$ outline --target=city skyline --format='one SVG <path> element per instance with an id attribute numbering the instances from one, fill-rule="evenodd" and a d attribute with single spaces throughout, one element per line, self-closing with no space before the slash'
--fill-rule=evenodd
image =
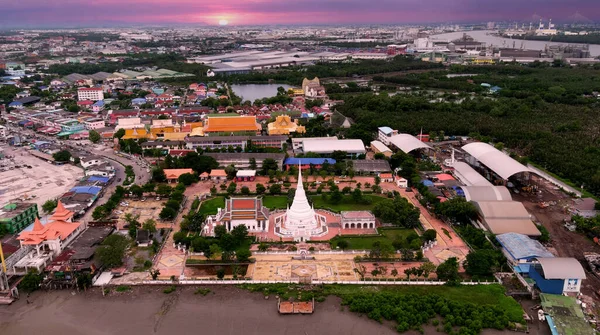
<path id="1" fill-rule="evenodd" d="M 224 0 L 217 3 L 206 3 L 188 0 L 167 1 L 163 0 L 128 0 L 124 1 L 110 0 L 103 0 L 92 2 L 69 0 L 47 2 L 38 0 L 0 0 L 0 6 L 3 10 L 3 19 L 0 27 L 88 26 L 185 24 L 190 25 L 218 25 L 319 24 L 404 24 L 453 22 L 457 23 L 493 21 L 523 21 L 532 20 L 535 14 L 545 18 L 552 18 L 556 22 L 568 22 L 570 16 L 578 12 L 595 21 L 600 20 L 600 7 L 596 5 L 594 0 L 575 0 L 571 1 L 555 0 L 539 0 L 525 1 L 509 0 L 502 2 L 487 0 L 465 0 L 451 1 L 433 0 L 424 2 L 412 0 L 375 0 L 367 2 L 359 0 L 310 0 L 290 2 L 267 0 Z"/>

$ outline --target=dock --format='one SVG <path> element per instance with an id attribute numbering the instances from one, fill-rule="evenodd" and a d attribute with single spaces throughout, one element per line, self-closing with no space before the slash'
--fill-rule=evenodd
<path id="1" fill-rule="evenodd" d="M 286 302 L 288 301 L 281 302 L 281 299 L 278 299 L 278 310 L 280 314 L 312 314 L 314 311 L 314 298 L 309 302 Z"/>

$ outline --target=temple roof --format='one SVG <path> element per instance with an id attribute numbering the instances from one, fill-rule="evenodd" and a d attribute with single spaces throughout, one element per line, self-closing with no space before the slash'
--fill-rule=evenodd
<path id="1" fill-rule="evenodd" d="M 65 208 L 62 202 L 59 200 L 55 211 L 53 215 L 50 218 L 51 221 L 68 221 L 73 217 L 74 213 Z"/>

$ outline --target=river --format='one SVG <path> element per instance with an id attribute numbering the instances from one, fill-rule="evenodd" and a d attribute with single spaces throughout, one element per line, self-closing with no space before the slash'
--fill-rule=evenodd
<path id="1" fill-rule="evenodd" d="M 234 84 L 230 87 L 236 95 L 242 97 L 243 101 L 249 100 L 249 101 L 253 102 L 257 99 L 269 98 L 277 95 L 277 88 L 282 87 L 287 90 L 293 86 L 282 84 Z"/>
<path id="2" fill-rule="evenodd" d="M 433 35 L 430 37 L 435 40 L 440 40 L 449 41 L 462 38 L 464 33 L 465 33 L 473 38 L 477 41 L 487 43 L 488 46 L 493 45 L 499 47 L 513 48 L 513 42 L 516 48 L 520 48 L 523 42 L 523 49 L 538 50 L 544 50 L 547 45 L 564 45 L 569 43 L 556 42 L 538 41 L 515 39 L 505 38 L 491 35 L 494 31 L 485 30 L 481 31 L 476 31 L 456 32 Z M 589 47 L 590 54 L 592 57 L 596 57 L 600 55 L 600 44 L 590 44 Z"/>
<path id="3" fill-rule="evenodd" d="M 79 293 L 71 291 L 36 292 L 28 298 L 24 297 L 9 306 L 0 306 L 0 327 L 2 335 L 40 334 L 57 335 L 151 334 L 254 335 L 316 335 L 321 334 L 368 335 L 390 335 L 397 334 L 391 322 L 379 323 L 368 318 L 348 311 L 347 307 L 342 307 L 339 298 L 330 297 L 324 302 L 317 304 L 313 315 L 280 315 L 277 311 L 277 301 L 272 294 L 267 301 L 261 293 L 252 293 L 232 286 L 224 287 L 210 286 L 211 292 L 206 295 L 194 294 L 196 287 L 178 287 L 176 292 L 169 294 L 162 293 L 165 287 L 137 287 L 130 291 L 118 293 L 114 291 L 104 298 L 99 288 Z M 530 327 L 530 335 L 551 335 L 546 324 L 539 327 Z M 481 335 L 510 335 L 514 332 L 485 329 Z M 430 325 L 423 327 L 426 335 L 444 335 Z M 420 335 L 415 331 L 409 331 L 405 335 Z"/>

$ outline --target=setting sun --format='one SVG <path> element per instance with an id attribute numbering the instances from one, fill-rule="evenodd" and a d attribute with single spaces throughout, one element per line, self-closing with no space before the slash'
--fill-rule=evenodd
<path id="1" fill-rule="evenodd" d="M 220 26 L 224 26 L 228 25 L 229 21 L 228 23 L 228 20 L 224 19 L 220 19 L 218 23 L 219 23 Z"/>

